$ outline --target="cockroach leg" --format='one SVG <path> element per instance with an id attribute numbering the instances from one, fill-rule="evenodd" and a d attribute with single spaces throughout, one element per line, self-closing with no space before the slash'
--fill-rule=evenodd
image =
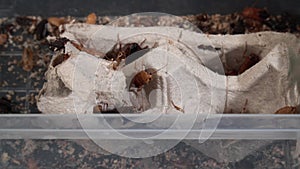
<path id="1" fill-rule="evenodd" d="M 241 113 L 241 114 L 245 114 L 247 111 L 248 99 L 246 99 L 242 110 Z"/>
<path id="2" fill-rule="evenodd" d="M 180 42 L 180 40 L 182 37 L 182 31 L 180 31 L 177 41 L 178 42 Z"/>
<path id="3" fill-rule="evenodd" d="M 80 51 L 82 51 L 94 56 L 101 57 L 101 58 L 105 57 L 105 54 L 101 52 L 94 49 L 89 48 L 85 48 L 80 42 L 79 44 L 74 41 L 70 40 L 70 43 L 76 48 Z"/>
<path id="4" fill-rule="evenodd" d="M 138 45 L 141 46 L 146 42 L 146 38 Z"/>
<path id="5" fill-rule="evenodd" d="M 171 103 L 174 108 L 179 111 L 183 113 L 184 113 L 184 109 L 176 105 L 175 104 L 171 99 Z"/>

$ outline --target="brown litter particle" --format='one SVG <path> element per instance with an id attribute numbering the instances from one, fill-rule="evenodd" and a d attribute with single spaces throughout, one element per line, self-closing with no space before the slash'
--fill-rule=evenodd
<path id="1" fill-rule="evenodd" d="M 26 71 L 31 71 L 33 67 L 35 62 L 34 61 L 35 57 L 34 59 L 34 53 L 32 48 L 30 47 L 25 47 L 23 51 L 22 60 L 23 69 Z"/>
<path id="2" fill-rule="evenodd" d="M 3 45 L 7 42 L 8 36 L 7 34 L 0 34 L 0 45 Z"/>
<path id="3" fill-rule="evenodd" d="M 50 24 L 55 26 L 58 27 L 61 25 L 68 23 L 66 22 L 68 21 L 64 18 L 52 17 L 50 17 L 47 19 Z"/>
<path id="4" fill-rule="evenodd" d="M 91 24 L 96 24 L 97 18 L 96 14 L 94 13 L 90 13 L 87 17 L 86 23 Z"/>

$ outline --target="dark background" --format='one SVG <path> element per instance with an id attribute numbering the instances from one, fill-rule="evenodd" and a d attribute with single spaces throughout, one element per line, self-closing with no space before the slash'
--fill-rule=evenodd
<path id="1" fill-rule="evenodd" d="M 0 17 L 7 16 L 26 15 L 57 16 L 63 16 L 67 15 L 76 16 L 85 16 L 93 11 L 98 15 L 126 15 L 139 12 L 162 12 L 177 15 L 182 15 L 202 13 L 214 14 L 215 13 L 225 14 L 240 11 L 245 7 L 253 6 L 258 7 L 267 7 L 271 14 L 278 14 L 283 12 L 287 12 L 298 17 L 300 16 L 300 0 L 72 0 L 0 0 Z"/>

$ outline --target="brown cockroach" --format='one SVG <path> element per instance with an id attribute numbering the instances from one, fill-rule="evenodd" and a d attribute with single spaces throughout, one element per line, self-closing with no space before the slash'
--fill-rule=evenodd
<path id="1" fill-rule="evenodd" d="M 274 114 L 297 114 L 297 108 L 293 106 L 286 106 L 284 107 L 283 107 L 277 110 Z"/>
<path id="2" fill-rule="evenodd" d="M 147 85 L 152 81 L 154 80 L 154 75 L 159 71 L 165 67 L 167 66 L 167 64 L 165 65 L 159 69 L 149 68 L 143 70 L 136 73 L 130 82 L 129 87 L 129 92 L 133 92 L 137 98 L 142 96 L 139 96 L 139 92 L 141 92 L 143 88 Z M 143 102 L 142 105 L 136 110 L 142 110 L 143 108 Z"/>
<path id="3" fill-rule="evenodd" d="M 146 70 L 143 70 L 137 73 L 133 78 L 130 83 L 129 87 L 129 91 L 135 92 L 136 96 L 138 91 L 139 93 L 145 85 L 149 84 L 149 83 L 152 79 L 153 74 L 157 72 L 158 71 L 153 71 L 149 69 L 144 69 Z M 132 90 L 132 86 L 133 87 L 137 88 L 137 93 L 136 91 Z"/>
<path id="4" fill-rule="evenodd" d="M 144 69 L 144 70 L 138 72 L 132 79 L 129 86 L 129 91 L 133 91 L 130 89 L 133 87 L 137 88 L 138 93 L 145 85 L 146 85 L 150 83 L 153 79 L 153 75 L 157 73 L 159 71 L 166 67 L 168 63 L 167 64 L 156 70 L 153 68 Z"/>
<path id="5" fill-rule="evenodd" d="M 118 59 L 119 58 L 125 59 L 126 57 L 135 52 L 148 48 L 148 46 L 144 47 L 145 48 L 141 47 L 145 40 L 140 43 L 141 44 L 135 43 L 126 43 L 123 47 L 119 39 L 119 35 L 118 38 L 117 42 L 113 47 L 113 48 L 106 53 L 104 59 L 114 61 Z"/>
<path id="6" fill-rule="evenodd" d="M 142 47 L 141 47 L 144 43 L 146 40 L 146 39 L 141 42 L 140 44 L 136 43 L 127 43 L 122 46 L 121 42 L 120 41 L 119 36 L 118 34 L 117 42 L 110 51 L 109 51 L 105 54 L 104 59 L 112 61 L 116 61 L 117 62 L 113 64 L 113 68 L 115 71 L 120 64 L 122 60 L 127 58 L 130 55 L 141 50 L 148 49 L 148 46 Z"/>

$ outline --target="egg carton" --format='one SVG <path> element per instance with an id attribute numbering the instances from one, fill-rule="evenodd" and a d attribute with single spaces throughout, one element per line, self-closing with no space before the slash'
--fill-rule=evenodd
<path id="1" fill-rule="evenodd" d="M 143 113 L 151 112 L 178 113 L 183 112 L 187 114 L 199 113 L 272 113 L 285 106 L 299 106 L 299 97 L 297 67 L 299 52 L 299 39 L 294 35 L 287 33 L 263 32 L 241 35 L 207 35 L 179 28 L 169 27 L 118 27 L 98 25 L 78 24 L 71 24 L 64 27 L 65 31 L 61 36 L 84 46 L 85 50 L 76 48 L 73 43 L 67 43 L 65 48 L 70 57 L 55 67 L 51 64 L 46 74 L 47 81 L 41 91 L 37 105 L 40 111 L 47 114 L 58 113 L 93 113 L 92 108 L 100 104 L 105 104 L 108 110 L 116 109 L 129 113 L 141 108 Z M 120 40 L 122 44 L 135 42 L 140 43 L 144 41 L 143 45 L 152 48 L 141 54 L 129 56 L 117 70 L 112 69 L 112 61 L 105 60 L 103 54 L 110 50 Z M 153 69 L 156 74 L 155 84 L 145 85 L 137 95 L 130 91 L 130 83 L 136 74 L 149 68 Z M 226 76 L 224 70 L 231 69 L 238 69 L 247 55 L 254 53 L 259 56 L 259 62 L 242 73 L 237 75 Z M 55 59 L 61 54 L 57 54 L 51 61 Z"/>

